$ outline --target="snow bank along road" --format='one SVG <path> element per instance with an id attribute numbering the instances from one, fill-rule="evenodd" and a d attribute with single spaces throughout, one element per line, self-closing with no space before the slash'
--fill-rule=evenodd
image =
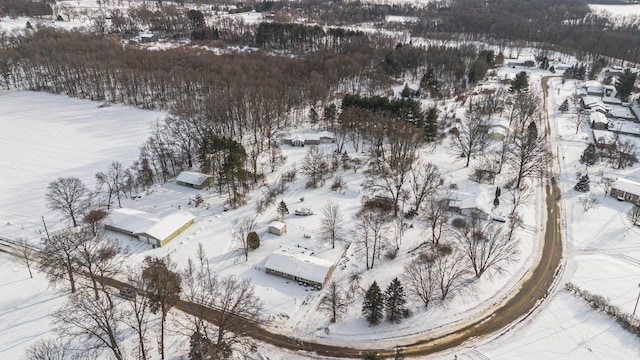
<path id="1" fill-rule="evenodd" d="M 553 287 L 562 259 L 562 246 L 560 222 L 560 190 L 550 168 L 551 179 L 545 187 L 547 212 L 545 229 L 541 253 L 538 260 L 519 284 L 519 286 L 504 299 L 494 304 L 474 318 L 451 325 L 444 329 L 439 329 L 403 339 L 403 347 L 406 357 L 432 354 L 458 346 L 471 339 L 483 337 L 501 332 L 523 319 L 544 300 Z M 369 347 L 360 343 L 357 347 L 345 347 L 311 341 L 305 341 L 281 334 L 259 324 L 240 317 L 234 318 L 245 330 L 247 335 L 257 340 L 287 349 L 314 352 L 319 355 L 343 358 L 360 358 L 363 351 L 374 351 L 387 356 L 393 356 L 393 348 L 377 349 L 375 342 Z M 190 313 L 206 314 L 207 319 L 215 324 L 222 314 L 218 310 L 210 308 L 204 310 L 201 305 L 181 300 L 176 306 L 177 309 Z M 546 112 L 547 78 L 542 78 L 542 85 Z M 110 284 L 118 288 L 126 284 L 109 278 Z M 549 137 L 550 131 L 547 116 L 546 130 Z"/>

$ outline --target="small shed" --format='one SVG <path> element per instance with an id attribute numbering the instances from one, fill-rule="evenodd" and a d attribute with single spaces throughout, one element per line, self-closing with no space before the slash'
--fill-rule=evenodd
<path id="1" fill-rule="evenodd" d="M 596 111 L 589 113 L 589 116 L 591 124 L 591 128 L 593 129 L 600 130 L 604 130 L 608 129 L 609 123 L 609 122 L 606 116 L 600 112 Z"/>
<path id="2" fill-rule="evenodd" d="M 630 180 L 622 178 L 618 178 L 613 184 L 612 183 L 610 192 L 611 196 L 615 197 L 621 200 L 634 203 L 638 203 L 640 200 L 640 183 Z"/>
<path id="3" fill-rule="evenodd" d="M 140 35 L 140 39 L 142 43 L 151 43 L 157 41 L 158 39 L 157 35 L 152 33 L 143 33 L 141 34 Z"/>
<path id="4" fill-rule="evenodd" d="M 334 270 L 334 263 L 328 260 L 314 256 L 312 251 L 303 247 L 292 247 L 282 247 L 276 250 L 270 255 L 265 264 L 265 271 L 270 274 L 317 287 L 323 287 L 330 277 Z"/>
<path id="5" fill-rule="evenodd" d="M 616 138 L 616 134 L 610 131 L 604 130 L 599 130 L 593 129 L 592 132 L 596 147 L 603 149 L 615 147 L 617 139 Z"/>
<path id="6" fill-rule="evenodd" d="M 268 231 L 269 233 L 280 236 L 286 233 L 286 224 L 282 222 L 278 221 L 273 221 L 269 224 Z"/>
<path id="7" fill-rule="evenodd" d="M 206 174 L 196 172 L 186 171 L 182 171 L 175 180 L 177 184 L 198 189 L 202 189 L 210 185 L 213 181 L 213 176 Z"/>

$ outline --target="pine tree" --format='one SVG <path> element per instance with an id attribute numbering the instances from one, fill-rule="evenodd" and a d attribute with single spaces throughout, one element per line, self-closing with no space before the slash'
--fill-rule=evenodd
<path id="1" fill-rule="evenodd" d="M 427 110 L 425 121 L 424 129 L 426 141 L 431 142 L 437 140 L 438 112 L 435 107 L 432 107 Z"/>
<path id="2" fill-rule="evenodd" d="M 615 86 L 617 92 L 617 96 L 623 101 L 627 101 L 635 85 L 637 74 L 633 72 L 632 73 L 630 69 L 626 69 L 623 74 L 620 75 L 617 80 Z"/>
<path id="3" fill-rule="evenodd" d="M 596 164 L 597 160 L 598 160 L 598 156 L 596 148 L 594 144 L 588 144 L 587 148 L 584 150 L 579 159 L 579 162 L 587 167 Z"/>
<path id="4" fill-rule="evenodd" d="M 581 192 L 588 192 L 590 189 L 590 180 L 588 174 L 583 174 L 580 178 L 578 182 L 574 187 L 575 190 Z"/>
<path id="5" fill-rule="evenodd" d="M 516 74 L 516 76 L 510 87 L 509 91 L 512 92 L 518 92 L 516 93 L 524 92 L 528 91 L 528 74 L 524 71 L 519 72 L 521 73 Z"/>
<path id="6" fill-rule="evenodd" d="M 387 288 L 385 293 L 386 309 L 386 315 L 388 320 L 395 323 L 400 323 L 405 316 L 407 310 L 405 306 L 406 302 L 403 286 L 396 276 L 391 282 Z"/>
<path id="7" fill-rule="evenodd" d="M 279 204 L 277 208 L 277 211 L 279 215 L 281 220 L 284 220 L 285 215 L 289 214 L 289 211 L 285 202 L 282 200 Z"/>
<path id="8" fill-rule="evenodd" d="M 384 303 L 384 299 L 380 289 L 376 281 L 375 280 L 367 291 L 364 299 L 362 308 L 362 312 L 365 317 L 370 324 L 375 325 L 379 324 L 383 317 Z"/>
<path id="9" fill-rule="evenodd" d="M 569 108 L 568 98 L 567 100 L 566 98 L 560 106 L 559 109 L 562 112 L 567 112 Z"/>
<path id="10" fill-rule="evenodd" d="M 500 203 L 499 198 L 501 194 L 501 191 L 500 187 L 496 187 L 495 195 L 493 205 L 494 203 L 494 207 L 500 206 L 499 205 Z"/>

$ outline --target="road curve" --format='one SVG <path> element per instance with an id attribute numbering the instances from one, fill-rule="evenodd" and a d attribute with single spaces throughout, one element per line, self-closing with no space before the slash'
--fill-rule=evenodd
<path id="1" fill-rule="evenodd" d="M 484 311 L 476 318 L 448 326 L 446 329 L 438 329 L 438 335 L 428 332 L 410 337 L 416 341 L 402 347 L 407 357 L 434 354 L 460 345 L 472 339 L 484 337 L 501 332 L 523 319 L 544 300 L 552 289 L 562 260 L 562 244 L 560 222 L 560 190 L 553 176 L 545 187 L 547 214 L 541 254 L 538 260 L 522 279 L 516 291 L 511 292 L 509 297 L 495 304 Z M 319 355 L 340 358 L 360 358 L 363 351 L 374 351 L 385 356 L 393 356 L 393 349 L 376 349 L 374 345 L 367 349 L 362 349 L 325 344 L 313 341 L 305 341 L 278 333 L 269 328 L 237 316 L 234 327 L 243 328 L 246 336 L 285 349 L 313 352 Z M 205 309 L 201 305 L 185 301 L 181 301 L 176 305 L 176 309 L 193 314 L 202 314 L 204 310 L 208 320 L 215 324 L 220 315 L 219 310 L 211 308 Z M 117 287 L 125 286 L 125 283 L 112 279 L 104 279 L 107 284 Z M 546 114 L 547 78 L 542 78 L 542 84 Z M 549 135 L 548 116 L 546 125 L 547 135 Z"/>

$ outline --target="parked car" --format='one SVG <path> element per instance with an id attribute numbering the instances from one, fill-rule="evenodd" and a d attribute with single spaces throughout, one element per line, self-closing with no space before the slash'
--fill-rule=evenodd
<path id="1" fill-rule="evenodd" d="M 307 208 L 298 208 L 294 210 L 295 215 L 304 216 L 313 215 L 313 213 L 311 209 Z"/>
<path id="2" fill-rule="evenodd" d="M 131 299 L 131 300 L 135 299 L 137 294 L 135 289 L 130 287 L 122 287 L 119 292 L 120 296 L 126 299 Z"/>

